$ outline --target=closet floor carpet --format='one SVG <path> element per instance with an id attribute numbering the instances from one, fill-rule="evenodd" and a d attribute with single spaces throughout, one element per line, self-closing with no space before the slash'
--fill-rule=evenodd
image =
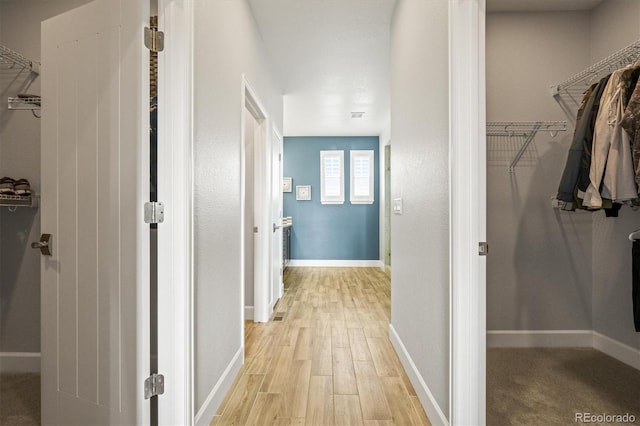
<path id="1" fill-rule="evenodd" d="M 430 424 L 417 396 L 388 338 L 390 307 L 390 284 L 388 276 L 378 268 L 287 268 L 285 295 L 277 304 L 271 321 L 263 324 L 247 322 L 245 328 L 245 362 L 233 385 L 212 421 L 211 425 L 374 425 L 381 426 Z"/>
<path id="2" fill-rule="evenodd" d="M 7 426 L 27 426 L 40 425 L 40 374 L 28 373 L 30 374 L 0 374 L 0 425 Z"/>
<path id="3" fill-rule="evenodd" d="M 640 424 L 640 371 L 633 368 L 593 349 L 573 348 L 492 348 L 487 351 L 487 425 L 523 425 L 542 426 L 575 424 L 576 413 L 589 413 L 593 415 L 623 415 L 627 413 L 635 415 L 635 424 Z"/>

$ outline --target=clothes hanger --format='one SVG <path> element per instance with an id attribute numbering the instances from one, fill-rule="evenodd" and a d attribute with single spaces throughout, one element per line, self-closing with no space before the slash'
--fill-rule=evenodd
<path id="1" fill-rule="evenodd" d="M 640 240 L 640 229 L 638 229 L 629 234 L 628 239 L 633 242 L 637 240 Z"/>

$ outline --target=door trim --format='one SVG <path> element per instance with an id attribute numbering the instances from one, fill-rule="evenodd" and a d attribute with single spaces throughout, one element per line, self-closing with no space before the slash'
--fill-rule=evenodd
<path id="1" fill-rule="evenodd" d="M 158 225 L 158 300 L 158 328 L 161 332 L 158 341 L 158 372 L 164 375 L 167 387 L 164 394 L 159 397 L 159 424 L 194 424 L 194 396 L 193 285 L 193 149 L 192 126 L 193 38 L 193 0 L 158 0 L 158 29 L 165 32 L 165 50 L 159 54 L 158 92 L 161 102 L 159 106 L 158 161 L 158 175 L 159 201 L 165 202 L 165 222 Z"/>
<path id="2" fill-rule="evenodd" d="M 478 243 L 486 240 L 486 155 L 485 56 L 485 22 L 486 0 L 456 0 L 449 2 L 450 102 L 450 213 L 451 220 L 450 275 L 450 406 L 449 421 L 451 425 L 464 424 L 484 425 L 486 421 L 486 300 L 486 258 L 478 255 Z"/>
<path id="3" fill-rule="evenodd" d="M 267 322 L 271 313 L 269 308 L 270 272 L 270 248 L 271 238 L 270 187 L 271 181 L 270 174 L 271 152 L 269 133 L 270 121 L 265 108 L 244 74 L 241 77 L 242 96 L 241 109 L 241 141 L 245 141 L 245 125 L 244 110 L 247 109 L 259 124 L 254 141 L 254 182 L 259 182 L 260 186 L 254 183 L 254 226 L 258 228 L 254 245 L 254 322 Z M 244 222 L 247 212 L 244 204 L 246 181 L 244 165 L 245 161 L 245 152 L 244 143 L 241 143 L 241 162 L 242 166 L 241 179 L 241 211 L 242 229 L 241 238 L 241 252 L 244 253 Z M 244 270 L 246 261 L 243 254 L 241 264 L 242 306 L 243 318 L 244 322 L 244 285 L 245 277 Z M 241 340 L 244 341 L 244 333 Z M 259 174 L 262 178 L 258 179 Z"/>

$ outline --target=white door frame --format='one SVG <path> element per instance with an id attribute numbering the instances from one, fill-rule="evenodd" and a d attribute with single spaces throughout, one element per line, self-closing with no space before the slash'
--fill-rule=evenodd
<path id="1" fill-rule="evenodd" d="M 453 425 L 484 425 L 486 421 L 486 259 L 478 254 L 479 242 L 486 241 L 486 135 L 485 68 L 485 28 L 486 0 L 453 0 L 449 2 L 450 96 L 450 218 L 451 222 L 450 275 L 451 320 L 450 327 L 450 405 L 449 422 Z"/>
<path id="2" fill-rule="evenodd" d="M 193 178 L 192 104 L 193 46 L 193 0 L 158 0 L 158 29 L 165 32 L 165 50 L 159 54 L 158 165 L 158 175 L 159 201 L 165 203 L 165 220 L 158 227 L 158 371 L 165 376 L 165 393 L 159 396 L 159 425 L 194 424 L 193 356 L 194 352 L 193 331 Z"/>
<path id="3" fill-rule="evenodd" d="M 280 153 L 279 164 L 279 176 L 275 177 L 273 169 L 270 174 L 272 179 L 277 178 L 277 182 L 272 181 L 270 186 L 271 196 L 271 204 L 270 212 L 272 221 L 275 219 L 277 222 L 273 222 L 276 226 L 273 231 L 277 236 L 281 242 L 283 237 L 282 218 L 284 213 L 283 206 L 283 193 L 282 189 L 283 175 L 283 162 L 284 158 L 283 145 L 283 138 L 275 125 L 272 125 L 272 137 L 271 148 L 276 140 L 279 146 L 278 151 Z M 271 292 L 273 296 L 273 300 L 274 304 L 282 297 L 284 292 L 282 259 L 283 257 L 283 248 L 280 242 L 279 248 L 275 253 L 271 252 L 271 259 L 273 263 L 273 258 L 276 254 L 280 260 L 278 271 L 278 277 L 277 282 L 271 282 Z M 274 200 L 278 205 L 279 217 L 273 218 Z M 271 276 L 273 280 L 276 275 L 271 262 Z"/>
<path id="4" fill-rule="evenodd" d="M 241 129 L 241 141 L 245 140 L 245 107 L 252 114 L 258 123 L 254 139 L 254 226 L 258 230 L 254 235 L 254 322 L 268 322 L 272 307 L 269 301 L 271 275 L 270 271 L 271 215 L 270 211 L 271 197 L 270 155 L 271 149 L 269 135 L 270 121 L 262 102 L 243 74 L 242 76 Z M 241 146 L 242 181 L 241 200 L 244 200 L 246 183 L 244 164 L 245 160 L 245 153 L 244 142 Z M 244 253 L 244 221 L 247 214 L 246 207 L 243 201 L 241 207 L 242 213 L 241 252 Z M 243 254 L 241 264 L 242 302 L 244 305 L 244 276 L 245 260 Z"/>

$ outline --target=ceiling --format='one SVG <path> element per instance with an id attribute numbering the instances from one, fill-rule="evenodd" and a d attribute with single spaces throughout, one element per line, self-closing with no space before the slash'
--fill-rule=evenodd
<path id="1" fill-rule="evenodd" d="M 284 95 L 284 136 L 320 136 L 379 135 L 388 128 L 390 120 L 390 24 L 396 0 L 249 0 L 257 24 L 275 67 Z M 527 11 L 589 10 L 604 0 L 487 0 L 488 12 Z M 363 118 L 352 118 L 351 112 L 364 112 Z"/>
<path id="2" fill-rule="evenodd" d="M 390 23 L 396 0 L 249 0 L 266 47 L 269 52 L 284 90 L 284 136 L 380 135 L 389 124 L 390 44 Z M 351 112 L 365 112 L 363 118 L 351 118 Z"/>

